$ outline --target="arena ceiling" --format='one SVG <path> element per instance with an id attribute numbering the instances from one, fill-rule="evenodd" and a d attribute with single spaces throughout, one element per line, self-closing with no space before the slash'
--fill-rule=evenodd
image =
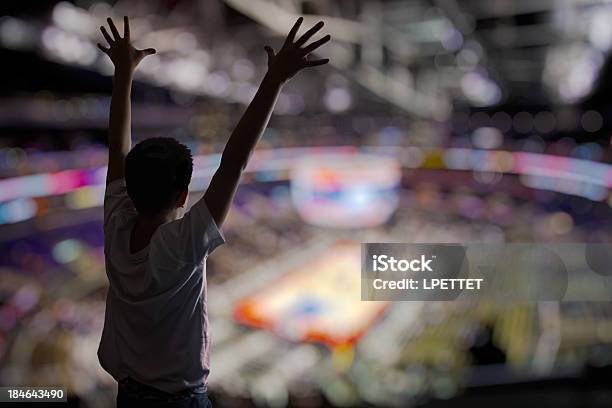
<path id="1" fill-rule="evenodd" d="M 4 6 L 6 14 L 41 30 L 47 24 L 92 40 L 94 36 L 86 26 L 105 12 L 130 14 L 147 18 L 148 37 L 167 42 L 185 33 L 200 41 L 204 48 L 230 40 L 239 42 L 249 53 L 260 48 L 261 37 L 281 37 L 299 14 L 306 14 L 307 22 L 322 18 L 335 41 L 322 52 L 332 55 L 335 68 L 360 85 L 370 94 L 417 117 L 444 118 L 457 103 L 473 109 L 531 107 L 535 110 L 557 105 L 573 105 L 582 103 L 594 93 L 605 70 L 608 52 L 612 45 L 612 2 L 605 0 L 376 0 L 359 1 L 355 0 L 269 0 L 131 1 L 122 0 L 115 2 L 74 1 L 70 2 L 26 1 Z M 16 31 L 14 21 L 5 16 L 0 22 L 0 40 L 9 47 Z M 178 85 L 188 92 L 194 91 L 199 84 L 194 83 Z M 100 62 L 92 61 L 90 68 L 104 70 Z"/>

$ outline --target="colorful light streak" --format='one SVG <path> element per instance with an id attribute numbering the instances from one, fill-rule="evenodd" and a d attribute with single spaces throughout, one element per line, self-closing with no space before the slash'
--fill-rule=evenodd
<path id="1" fill-rule="evenodd" d="M 442 149 L 438 148 L 424 149 L 413 147 L 399 148 L 338 146 L 334 147 L 291 148 L 256 151 L 246 172 L 271 172 L 278 177 L 288 177 L 296 159 L 308 155 L 337 153 L 354 153 L 360 151 L 396 157 L 404 167 L 414 168 L 414 162 L 408 159 L 413 156 L 416 148 L 423 154 L 418 168 L 466 171 L 487 171 L 519 175 L 522 183 L 528 187 L 549 190 L 583 197 L 596 201 L 605 201 L 609 196 L 612 189 L 612 165 L 603 163 L 568 157 L 533 153 L 459 148 Z M 7 178 L 0 181 L 0 224 L 13 223 L 36 216 L 36 210 L 30 215 L 25 213 L 6 210 L 30 199 L 68 194 L 79 191 L 95 193 L 105 182 L 106 166 L 65 170 L 54 172 Z M 195 156 L 193 191 L 202 191 L 218 165 L 220 158 L 219 154 Z M 88 206 L 100 205 L 101 201 L 97 193 L 95 198 L 81 200 Z"/>

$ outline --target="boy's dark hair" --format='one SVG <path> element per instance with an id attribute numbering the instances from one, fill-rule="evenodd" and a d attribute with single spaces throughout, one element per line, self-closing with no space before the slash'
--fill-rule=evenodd
<path id="1" fill-rule="evenodd" d="M 190 149 L 173 138 L 166 138 L 158 137 L 144 140 L 136 145 L 128 154 L 125 163 L 125 176 L 128 195 L 139 213 L 146 215 L 154 215 L 173 208 L 175 203 L 182 191 L 187 189 L 192 177 L 193 161 Z"/>

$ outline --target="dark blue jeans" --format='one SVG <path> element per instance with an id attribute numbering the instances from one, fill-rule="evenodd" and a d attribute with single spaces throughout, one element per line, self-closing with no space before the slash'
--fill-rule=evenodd
<path id="1" fill-rule="evenodd" d="M 206 392 L 202 392 L 196 389 L 189 389 L 176 393 L 167 393 L 157 389 L 140 383 L 129 378 L 120 381 L 118 390 L 117 401 L 117 408 L 130 408 L 128 407 L 144 408 L 213 408 Z"/>

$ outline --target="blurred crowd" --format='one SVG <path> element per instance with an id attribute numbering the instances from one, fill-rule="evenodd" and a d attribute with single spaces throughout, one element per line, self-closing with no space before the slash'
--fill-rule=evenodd
<path id="1" fill-rule="evenodd" d="M 339 242 L 359 252 L 359 242 L 495 243 L 514 242 L 612 242 L 612 154 L 607 93 L 609 71 L 605 56 L 612 45 L 612 31 L 605 24 L 612 11 L 605 3 L 585 8 L 570 0 L 557 8 L 529 2 L 465 2 L 454 14 L 425 0 L 410 2 L 304 1 L 307 14 L 326 12 L 336 44 L 328 51 L 338 62 L 324 71 L 297 77 L 279 97 L 277 108 L 247 171 L 223 232 L 227 241 L 208 261 L 209 307 L 213 336 L 211 395 L 215 406 L 436 406 L 436 402 L 468 401 L 474 390 L 501 388 L 500 393 L 529 395 L 528 383 L 538 392 L 578 389 L 585 406 L 611 406 L 610 386 L 599 384 L 612 365 L 612 305 L 606 303 L 399 302 L 385 305 L 377 319 L 348 344 L 321 344 L 271 328 L 256 328 L 236 318 L 236 306 L 247 297 L 273 287 L 279 278 L 312 267 L 316 254 L 330 254 Z M 106 141 L 110 65 L 95 49 L 97 27 L 106 15 L 134 14 L 133 34 L 140 45 L 157 47 L 159 55 L 146 60 L 133 88 L 134 141 L 153 136 L 174 136 L 188 145 L 195 155 L 192 204 L 200 196 L 219 160 L 219 153 L 265 71 L 263 44 L 276 45 L 292 14 L 271 1 L 231 1 L 221 2 L 101 2 L 97 1 L 45 2 L 47 8 L 26 5 L 0 17 L 0 46 L 1 64 L 0 123 L 0 384 L 65 385 L 72 400 L 88 408 L 113 406 L 116 383 L 99 367 L 96 352 L 102 328 L 107 281 L 104 268 L 101 207 L 107 158 Z M 300 158 L 332 153 L 340 161 L 357 152 L 395 159 L 401 169 L 397 210 L 382 224 L 341 229 L 308 223 L 296 209 L 292 170 Z M 346 272 L 345 280 L 325 282 L 325 290 L 337 294 L 359 284 L 359 270 Z M 548 17 L 532 27 L 525 13 L 513 15 L 508 3 Z M 538 58 L 518 57 L 539 45 L 519 42 L 542 41 L 547 48 Z M 553 95 L 553 102 L 531 101 L 546 89 Z M 548 33 L 551 24 L 554 36 L 525 35 L 519 30 Z M 551 397 L 551 406 L 573 406 Z M 319 304 L 321 316 L 331 312 Z"/>

